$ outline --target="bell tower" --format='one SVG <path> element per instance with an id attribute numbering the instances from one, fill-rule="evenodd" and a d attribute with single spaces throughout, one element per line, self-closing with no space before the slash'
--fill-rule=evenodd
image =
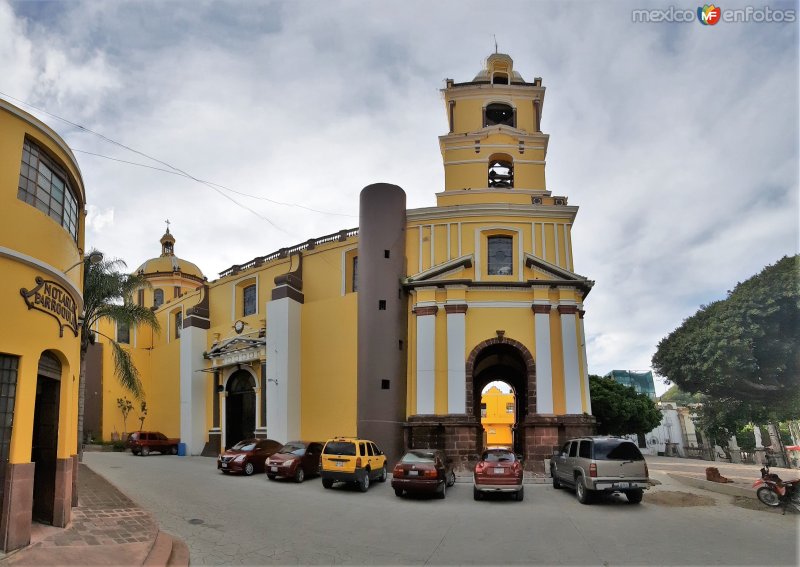
<path id="1" fill-rule="evenodd" d="M 446 87 L 442 90 L 448 115 L 449 133 L 440 137 L 440 145 L 445 171 L 445 191 L 436 195 L 438 206 L 487 203 L 542 204 L 542 199 L 550 196 L 545 183 L 545 162 L 549 136 L 541 132 L 541 121 L 545 92 L 541 78 L 535 78 L 533 82 L 526 82 L 518 72 L 514 71 L 512 58 L 507 54 L 493 53 L 487 59 L 484 67 L 471 82 L 457 83 L 450 79 L 446 79 Z"/>

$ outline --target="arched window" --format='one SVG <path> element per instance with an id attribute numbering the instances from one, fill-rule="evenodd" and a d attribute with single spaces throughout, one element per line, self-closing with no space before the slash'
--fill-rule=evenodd
<path id="1" fill-rule="evenodd" d="M 157 308 L 164 304 L 164 293 L 162 289 L 155 289 L 154 292 L 154 307 Z"/>
<path id="2" fill-rule="evenodd" d="M 509 84 L 509 79 L 507 74 L 503 73 L 494 73 L 492 79 L 492 83 L 495 84 L 505 84 L 505 85 Z"/>
<path id="3" fill-rule="evenodd" d="M 246 316 L 256 313 L 257 307 L 257 300 L 256 285 L 250 285 L 245 287 L 243 291 L 243 315 Z"/>
<path id="4" fill-rule="evenodd" d="M 493 157 L 489 160 L 488 183 L 488 188 L 513 188 L 514 184 L 513 163 L 509 158 L 505 159 L 502 157 Z"/>
<path id="5" fill-rule="evenodd" d="M 484 108 L 484 126 L 501 125 L 516 126 L 516 112 L 514 108 L 508 104 L 498 103 L 491 103 Z"/>
<path id="6" fill-rule="evenodd" d="M 488 275 L 513 275 L 513 257 L 512 253 L 513 247 L 513 237 L 509 236 L 493 236 L 488 238 Z"/>

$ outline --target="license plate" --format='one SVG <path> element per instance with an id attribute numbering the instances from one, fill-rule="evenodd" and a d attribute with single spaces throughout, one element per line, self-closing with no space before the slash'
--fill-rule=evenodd
<path id="1" fill-rule="evenodd" d="M 270 467 L 270 469 L 272 472 L 277 472 L 278 468 L 279 467 L 274 466 Z"/>
<path id="2" fill-rule="evenodd" d="M 336 462 L 336 467 L 343 468 L 344 464 L 343 462 L 339 461 Z"/>
<path id="3" fill-rule="evenodd" d="M 408 475 L 411 476 L 417 476 L 419 475 L 419 471 L 413 470 L 409 471 L 408 470 Z"/>
<path id="4" fill-rule="evenodd" d="M 226 463 L 221 463 L 221 468 L 227 468 L 228 466 L 228 464 Z"/>
<path id="5" fill-rule="evenodd" d="M 629 487 L 629 483 L 627 482 L 620 482 L 616 485 L 620 488 L 627 488 Z"/>
<path id="6" fill-rule="evenodd" d="M 504 472 L 504 468 L 500 467 L 496 467 L 498 468 L 494 468 L 494 473 L 497 474 L 503 474 Z"/>

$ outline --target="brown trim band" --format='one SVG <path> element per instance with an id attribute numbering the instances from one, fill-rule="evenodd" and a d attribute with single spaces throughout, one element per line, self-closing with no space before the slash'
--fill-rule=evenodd
<path id="1" fill-rule="evenodd" d="M 413 311 L 417 316 L 435 315 L 438 311 L 438 306 L 423 306 L 415 307 Z"/>
<path id="2" fill-rule="evenodd" d="M 286 285 L 282 285 L 273 289 L 271 297 L 273 301 L 278 299 L 289 298 L 300 303 L 304 303 L 304 294 L 290 286 Z"/>
<path id="3" fill-rule="evenodd" d="M 551 311 L 552 306 L 551 305 L 539 304 L 534 304 L 533 306 L 532 304 L 532 309 L 535 314 L 549 314 Z"/>
<path id="4" fill-rule="evenodd" d="M 576 306 L 570 305 L 560 305 L 559 304 L 558 309 L 559 314 L 563 315 L 570 314 L 575 314 L 578 312 L 578 308 Z"/>
<path id="5" fill-rule="evenodd" d="M 465 304 L 446 304 L 444 307 L 446 313 L 451 314 L 466 313 L 468 309 L 468 305 L 464 303 Z"/>

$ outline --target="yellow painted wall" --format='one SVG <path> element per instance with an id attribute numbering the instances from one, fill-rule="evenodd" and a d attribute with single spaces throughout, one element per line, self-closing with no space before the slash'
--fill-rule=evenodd
<path id="1" fill-rule="evenodd" d="M 485 405 L 486 410 L 485 415 L 480 418 L 486 434 L 486 446 L 511 446 L 513 442 L 512 428 L 515 421 L 515 397 L 513 393 L 506 394 L 493 385 L 489 390 L 482 394 L 481 403 Z M 508 403 L 512 405 L 512 410 L 509 414 L 507 408 Z"/>

